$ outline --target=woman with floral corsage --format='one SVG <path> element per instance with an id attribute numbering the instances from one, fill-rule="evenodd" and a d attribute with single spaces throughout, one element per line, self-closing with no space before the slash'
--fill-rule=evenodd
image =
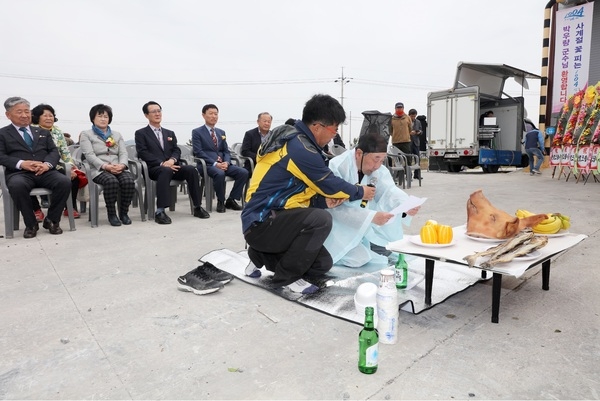
<path id="1" fill-rule="evenodd" d="M 109 125 L 112 121 L 113 114 L 110 105 L 98 104 L 91 108 L 89 115 L 93 124 L 91 130 L 83 131 L 80 136 L 80 146 L 83 154 L 91 168 L 91 178 L 95 183 L 103 186 L 103 191 L 109 222 L 113 226 L 127 225 L 132 223 L 128 215 L 128 211 L 135 192 L 135 184 L 133 175 L 128 170 L 128 154 L 125 143 L 120 133 L 111 130 Z M 117 218 L 116 202 L 120 197 L 119 212 Z"/>
<path id="2" fill-rule="evenodd" d="M 36 125 L 50 132 L 53 140 L 58 150 L 62 162 L 71 164 L 72 168 L 68 175 L 70 176 L 72 189 L 72 199 L 74 218 L 80 218 L 77 208 L 77 194 L 80 187 L 80 181 L 77 174 L 78 170 L 77 166 L 69 150 L 66 139 L 61 130 L 54 124 L 57 120 L 54 108 L 50 105 L 46 104 L 40 104 L 31 110 L 32 120 L 32 125 Z M 40 222 L 44 220 L 44 215 L 37 197 L 31 196 L 36 220 Z M 64 216 L 69 216 L 65 205 Z M 58 166 L 59 169 L 63 167 Z"/>

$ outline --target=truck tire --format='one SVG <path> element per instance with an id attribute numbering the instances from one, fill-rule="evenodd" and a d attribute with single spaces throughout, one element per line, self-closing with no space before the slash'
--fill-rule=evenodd
<path id="1" fill-rule="evenodd" d="M 451 173 L 458 173 L 461 171 L 462 165 L 456 164 L 447 164 L 447 171 Z"/>
<path id="2" fill-rule="evenodd" d="M 484 173 L 497 173 L 499 169 L 499 166 L 497 165 L 483 165 L 482 168 Z"/>

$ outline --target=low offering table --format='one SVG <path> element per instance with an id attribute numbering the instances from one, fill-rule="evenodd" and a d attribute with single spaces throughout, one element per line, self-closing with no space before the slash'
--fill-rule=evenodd
<path id="1" fill-rule="evenodd" d="M 389 243 L 386 248 L 391 251 L 422 257 L 426 259 L 425 279 L 426 283 L 425 294 L 425 303 L 430 305 L 433 286 L 433 273 L 436 260 L 465 266 L 467 269 L 471 268 L 463 258 L 497 245 L 504 241 L 498 240 L 490 240 L 479 238 L 473 238 L 466 235 L 466 225 L 453 227 L 453 240 L 451 244 L 422 244 L 419 235 L 413 236 L 406 236 L 401 240 Z M 482 269 L 482 277 L 485 278 L 487 270 L 493 273 L 492 299 L 492 314 L 491 321 L 497 324 L 499 320 L 499 310 L 502 276 L 509 275 L 519 278 L 529 269 L 542 263 L 542 290 L 549 290 L 549 282 L 551 258 L 556 255 L 576 245 L 588 236 L 566 232 L 561 232 L 548 236 L 549 240 L 546 246 L 526 256 L 514 259 L 510 262 L 499 264 L 487 269 L 479 266 L 489 258 L 479 257 L 472 268 Z"/>

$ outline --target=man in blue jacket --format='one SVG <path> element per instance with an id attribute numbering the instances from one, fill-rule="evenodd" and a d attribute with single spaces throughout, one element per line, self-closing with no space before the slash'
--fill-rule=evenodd
<path id="1" fill-rule="evenodd" d="M 217 213 L 224 213 L 226 209 L 239 210 L 243 208 L 236 202 L 243 196 L 243 188 L 248 180 L 248 171 L 231 163 L 231 156 L 226 139 L 225 131 L 215 127 L 218 120 L 219 111 L 216 105 L 212 104 L 208 104 L 202 107 L 202 115 L 205 121 L 205 125 L 197 128 L 192 131 L 192 138 L 193 152 L 195 157 L 202 158 L 206 162 L 208 175 L 212 178 L 214 190 L 217 198 Z M 225 192 L 226 188 L 225 181 L 226 177 L 230 177 L 235 181 L 228 198 L 225 200 Z M 199 163 L 197 169 L 200 171 Z"/>
<path id="2" fill-rule="evenodd" d="M 251 262 L 245 271 L 249 277 L 260 277 L 262 266 L 273 272 L 272 287 L 285 287 L 294 292 L 306 294 L 316 292 L 319 288 L 303 279 L 318 279 L 331 269 L 333 264 L 332 257 L 323 245 L 332 227 L 332 216 L 324 209 L 337 206 L 346 200 L 374 199 L 375 188 L 349 183 L 333 174 L 326 164 L 322 148 L 336 135 L 338 126 L 347 119 L 343 108 L 337 100 L 327 95 L 315 95 L 306 103 L 301 120 L 293 126 L 286 125 L 275 128 L 257 154 L 257 163 L 246 198 L 247 202 L 241 216 L 244 236 L 249 246 L 248 253 Z"/>
<path id="3" fill-rule="evenodd" d="M 541 174 L 540 169 L 544 159 L 544 138 L 542 133 L 534 126 L 534 129 L 530 130 L 525 136 L 523 140 L 525 147 L 526 152 L 529 158 L 530 175 Z M 537 160 L 534 166 L 534 155 L 537 159 Z"/>

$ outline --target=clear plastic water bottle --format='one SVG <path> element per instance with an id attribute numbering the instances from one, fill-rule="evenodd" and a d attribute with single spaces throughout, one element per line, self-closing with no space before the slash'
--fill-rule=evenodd
<path id="1" fill-rule="evenodd" d="M 394 276 L 394 270 L 390 269 L 385 269 L 380 271 L 380 281 L 376 299 L 377 301 L 377 308 L 378 320 L 377 327 L 379 334 L 379 341 L 384 344 L 395 344 L 398 340 L 398 329 L 399 307 L 398 293 L 396 288 Z"/>

